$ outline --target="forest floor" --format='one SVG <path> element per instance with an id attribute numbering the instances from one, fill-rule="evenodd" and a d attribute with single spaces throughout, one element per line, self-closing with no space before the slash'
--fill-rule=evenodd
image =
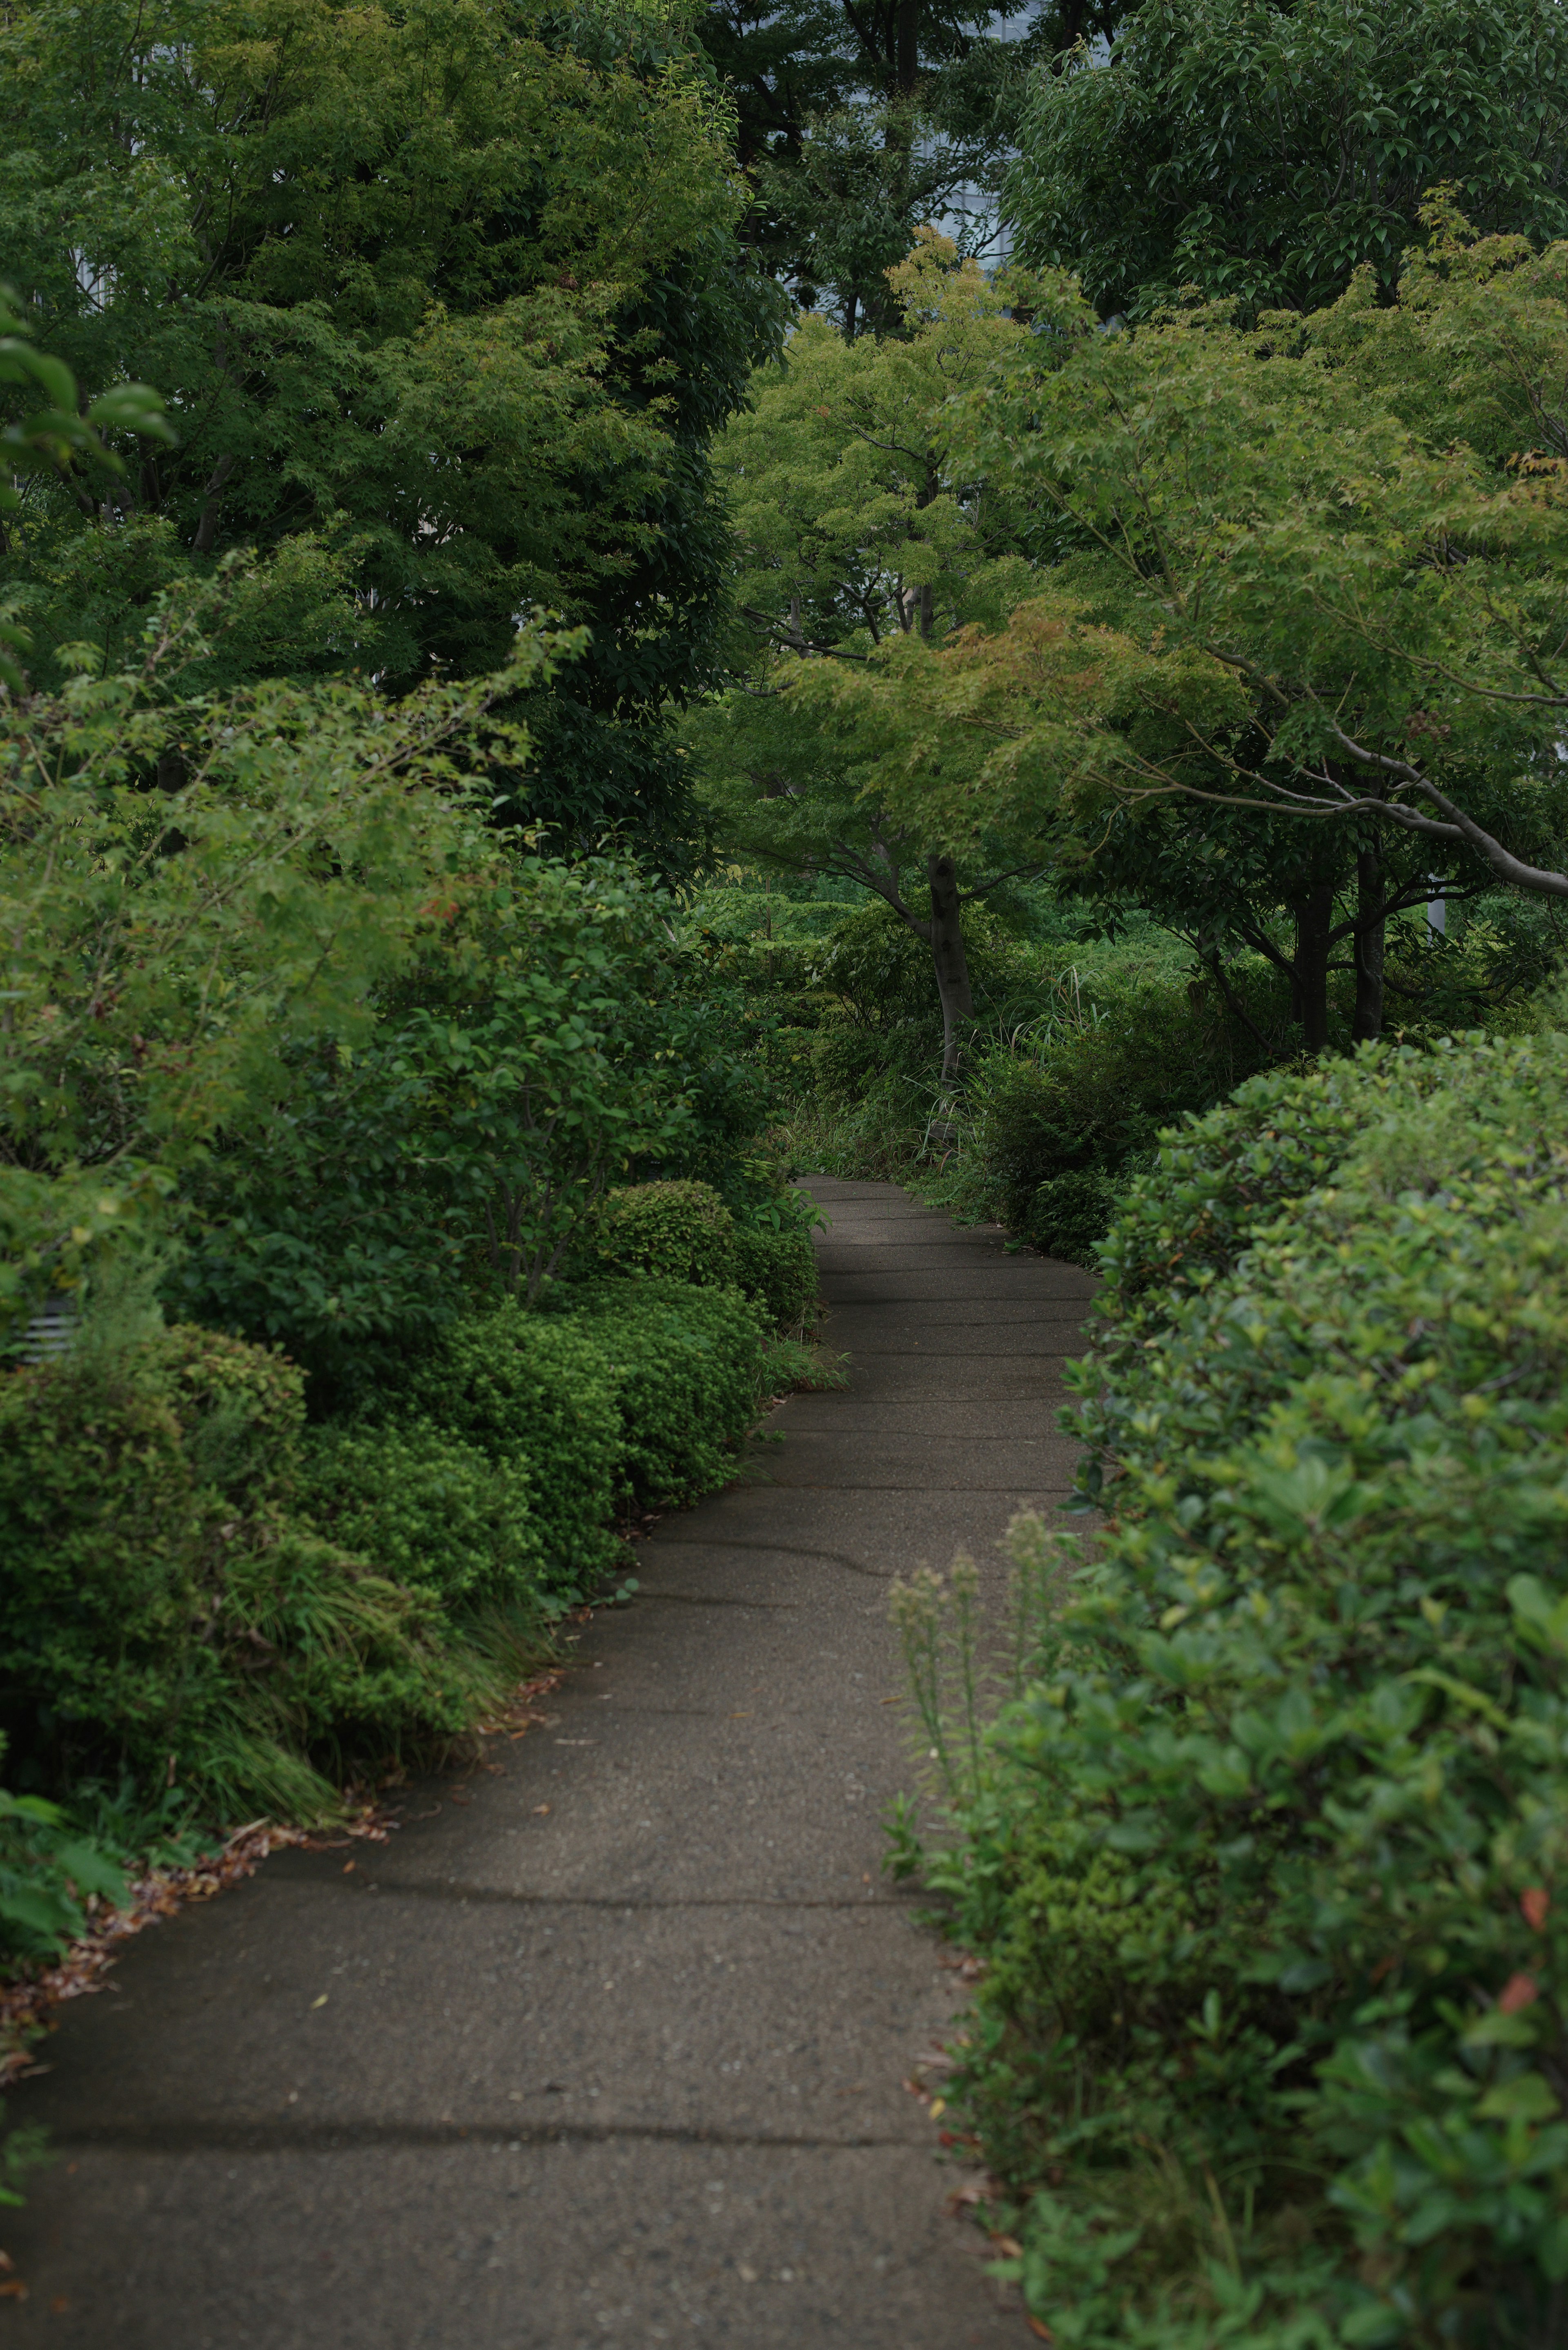
<path id="1" fill-rule="evenodd" d="M 587 2344 L 720 2344 L 731 2350 L 958 2350 L 1030 2339 L 1015 2298 L 985 2276 L 985 2240 L 947 2208 L 963 2176 L 939 2163 L 939 2127 L 907 2085 L 940 2042 L 962 1990 L 944 1947 L 884 1874 L 883 1807 L 911 1775 L 903 1668 L 887 1611 L 890 1581 L 965 1549 L 999 1582 L 996 1542 L 1016 1509 L 1064 1496 L 1076 1447 L 1053 1433 L 1063 1357 L 1077 1351 L 1092 1281 L 1076 1268 L 1004 1252 L 997 1228 L 961 1231 L 889 1185 L 812 1180 L 832 1223 L 819 1237 L 828 1344 L 850 1355 L 849 1390 L 794 1397 L 770 1418 L 741 1482 L 659 1525 L 639 1549 L 635 1603 L 596 1617 L 541 1721 L 463 1777 L 421 1789 L 386 1845 L 280 1852 L 223 1898 L 182 1911 L 130 1944 L 100 1995 L 73 2002 L 8 2117 L 47 2124 L 62 2160 L 34 2178 L 5 2236 L 28 2294 L 0 2305 L 0 2338 L 79 2350 L 582 2350 Z"/>

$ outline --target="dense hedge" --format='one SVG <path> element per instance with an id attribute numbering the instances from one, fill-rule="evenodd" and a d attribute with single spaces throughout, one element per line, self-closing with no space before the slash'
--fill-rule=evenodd
<path id="1" fill-rule="evenodd" d="M 192 1328 L 133 1333 L 110 1328 L 50 1365 L 16 1368 L 0 1379 L 0 1618 L 6 1626 L 0 1709 L 17 1757 L 35 1775 L 67 1783 L 86 1765 L 117 1759 L 153 1783 L 177 1779 L 220 1814 L 247 1804 L 317 1813 L 329 1792 L 314 1763 L 368 1743 L 383 1751 L 410 1732 L 451 1734 L 467 1724 L 483 1673 L 443 1648 L 435 1604 L 287 1518 L 294 1463 L 305 1430 L 301 1378 L 292 1366 L 269 1352 Z"/>
<path id="2" fill-rule="evenodd" d="M 609 1357 L 620 1421 L 619 1474 L 638 1502 L 661 1507 L 676 1504 L 722 1484 L 735 1472 L 735 1449 L 757 1416 L 763 1317 L 732 1288 L 692 1287 L 677 1280 L 649 1279 L 587 1283 L 567 1293 L 571 1321 Z"/>
<path id="3" fill-rule="evenodd" d="M 618 1548 L 612 1526 L 620 1472 L 623 1438 L 616 1374 L 603 1343 L 567 1316 L 538 1314 L 512 1304 L 459 1324 L 412 1368 L 401 1396 L 389 1390 L 385 1404 L 416 1413 L 494 1460 L 507 1461 L 529 1479 L 533 1518 L 545 1582 L 557 1594 L 579 1593 L 613 1563 Z"/>
<path id="4" fill-rule="evenodd" d="M 27 1784 L 45 1788 L 127 1766 L 146 1787 L 177 1783 L 209 1818 L 263 1809 L 311 1817 L 332 1804 L 331 1782 L 407 1746 L 462 1736 L 518 1674 L 520 1648 L 622 1558 L 616 1525 L 633 1507 L 676 1504 L 725 1482 L 763 1393 L 769 1313 L 735 1288 L 644 1274 L 556 1285 L 546 1312 L 511 1304 L 458 1323 L 377 1390 L 375 1414 L 306 1428 L 302 1373 L 281 1354 L 190 1326 L 163 1329 L 154 1309 L 88 1321 L 66 1357 L 0 1376 L 0 1729 Z M 711 1233 L 729 1214 L 704 1186 L 648 1187 L 675 1192 Z M 22 1813 L 5 1833 L 43 1862 L 49 1824 Z"/>
<path id="5" fill-rule="evenodd" d="M 1038 1626 L 1028 1690 L 1002 1718 L 939 1876 L 959 1899 L 958 1929 L 991 1958 L 954 2105 L 1014 2197 L 1029 2302 L 1062 2342 L 1081 2345 L 1552 2345 L 1568 2327 L 1568 1039 L 1364 1056 L 1257 1082 L 1166 1147 L 1158 1170 L 1136 1184 L 1105 1253 L 1106 1336 L 1076 1375 L 1092 1496 L 1109 1520 Z M 1044 1587 L 1048 1538 L 1027 1523 L 1013 1537 L 1031 1588 Z"/>
<path id="6" fill-rule="evenodd" d="M 343 1547 L 373 1560 L 399 1582 L 434 1592 L 450 1615 L 488 1601 L 529 1611 L 545 1561 L 533 1512 L 531 1471 L 516 1457 L 496 1457 L 430 1421 L 416 1418 L 382 1426 L 331 1425 L 309 1430 L 296 1505 Z"/>
<path id="7" fill-rule="evenodd" d="M 740 1222 L 711 1186 L 694 1180 L 657 1180 L 612 1190 L 587 1222 L 573 1263 L 576 1274 L 589 1278 L 606 1274 L 647 1274 L 701 1285 L 735 1285 L 764 1309 L 769 1319 L 782 1328 L 798 1327 L 807 1317 L 816 1297 L 817 1272 L 809 1232 L 802 1219 L 796 1195 L 784 1192 L 767 1204 L 768 1222 Z"/>

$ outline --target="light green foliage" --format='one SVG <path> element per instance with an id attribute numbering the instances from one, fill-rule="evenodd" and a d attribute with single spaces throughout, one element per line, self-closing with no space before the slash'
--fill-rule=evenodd
<path id="1" fill-rule="evenodd" d="M 1469 210 L 1490 229 L 1522 230 L 1542 241 L 1568 226 L 1561 159 L 1568 120 L 1568 45 L 1556 15 L 1522 0 L 1416 0 L 1394 11 L 1359 0 L 1305 0 L 1286 9 L 1254 0 L 1146 0 L 1128 15 L 1107 60 L 1083 50 L 1062 69 L 1037 70 L 1023 115 L 1009 193 L 1023 258 L 1075 269 L 1101 314 L 1145 315 L 1185 286 L 1254 307 L 1314 307 L 1340 294 L 1355 267 L 1369 264 L 1391 286 L 1405 246 L 1416 241 L 1417 207 L 1434 182 L 1457 182 Z"/>
<path id="2" fill-rule="evenodd" d="M 264 685 L 216 694 L 180 691 L 206 599 L 166 602 L 151 623 L 144 668 L 24 704 L 0 753 L 0 889 L 10 1018 L 0 1041 L 6 1146 L 0 1155 L 1 1310 L 28 1311 L 47 1287 L 76 1289 L 105 1236 L 164 1224 L 186 1243 L 168 1278 L 171 1301 L 183 1314 L 307 1349 L 313 1367 L 352 1383 L 354 1347 L 425 1331 L 461 1306 L 476 1278 L 535 1294 L 596 1193 L 635 1161 L 726 1165 L 759 1119 L 762 1096 L 717 994 L 699 996 L 657 887 L 621 863 L 524 856 L 487 824 L 493 764 L 525 755 L 527 736 L 493 716 L 493 704 L 548 665 L 545 641 L 527 635 L 511 669 L 476 686 L 430 688 L 397 704 L 358 684 Z"/>
<path id="3" fill-rule="evenodd" d="M 971 400 L 967 461 L 1010 495 L 1053 510 L 1067 544 L 1084 550 L 997 632 L 974 631 L 947 648 L 891 648 L 884 755 L 869 775 L 907 826 L 946 827 L 957 846 L 986 827 L 1019 842 L 1059 835 L 1062 854 L 1088 856 L 1111 815 L 1206 793 L 1275 819 L 1276 899 L 1292 896 L 1291 854 L 1310 883 L 1326 816 L 1354 806 L 1331 830 L 1380 841 L 1407 903 L 1433 868 L 1536 887 L 1464 827 L 1461 814 L 1528 861 L 1554 837 L 1559 694 L 1549 662 L 1562 593 L 1554 457 L 1511 464 L 1542 436 L 1563 368 L 1562 246 L 1535 259 L 1520 238 L 1476 242 L 1449 208 L 1436 205 L 1428 250 L 1407 265 L 1388 328 L 1380 327 L 1367 272 L 1329 310 L 1244 333 L 1218 307 L 1162 318 L 1128 335 L 1097 334 L 1089 307 L 1065 280 L 1040 292 L 1053 330 L 999 358 L 997 379 Z M 846 714 L 880 691 L 875 662 L 864 680 L 828 681 Z M 1278 830 L 1279 810 L 1322 810 L 1316 825 Z M 1200 805 L 1181 816 L 1204 839 Z"/>
<path id="4" fill-rule="evenodd" d="M 1260 2344 L 1552 2343 L 1568 2258 L 1568 2162 L 1560 2020 L 1568 1988 L 1563 1820 L 1568 1814 L 1568 1666 L 1564 1611 L 1568 1212 L 1563 1194 L 1568 1045 L 1553 1036 L 1390 1053 L 1252 1080 L 1231 1105 L 1177 1134 L 1129 1194 L 1104 1253 L 1106 1334 L 1073 1378 L 1105 1532 L 1065 1555 L 1029 1520 L 1013 1532 L 1030 1589 L 1023 1688 L 958 1788 L 958 1837 L 934 1873 L 960 1903 L 957 1931 L 992 1958 L 955 2095 L 1017 2210 L 1032 2303 L 1082 2350 L 1169 2340 Z"/>
<path id="5" fill-rule="evenodd" d="M 612 1377 L 622 1437 L 618 1477 L 639 1504 L 663 1508 L 680 1505 L 726 1483 L 736 1472 L 735 1449 L 754 1421 L 761 1399 L 765 1316 L 732 1287 L 699 1286 L 678 1277 L 642 1276 L 576 1284 L 561 1294 L 573 1328 L 599 1351 Z"/>
<path id="6" fill-rule="evenodd" d="M 377 990 L 442 931 L 456 874 L 486 895 L 500 882 L 504 854 L 464 805 L 472 766 L 486 767 L 471 736 L 497 694 L 540 671 L 544 648 L 527 639 L 513 670 L 484 686 L 433 688 L 390 705 L 364 687 L 262 685 L 228 697 L 171 701 L 184 651 L 199 640 L 199 610 L 171 602 L 152 620 L 140 671 L 76 681 L 61 697 L 16 705 L 0 747 L 0 884 L 8 1016 L 0 1045 L 5 1143 L 0 1189 L 9 1248 L 0 1306 L 13 1312 L 62 1269 L 59 1260 L 203 1167 L 215 1145 L 263 1121 L 304 1055 L 342 1060 L 372 1035 Z M 503 727 L 498 740 L 515 754 L 521 742 Z"/>
<path id="7" fill-rule="evenodd" d="M 619 1488 L 623 1440 L 617 1378 L 598 1334 L 582 1329 L 570 1316 L 531 1313 L 507 1304 L 494 1312 L 458 1322 L 407 1378 L 406 1402 L 435 1424 L 529 1479 L 545 1587 L 555 1596 L 576 1597 L 591 1588 L 618 1555 L 611 1525 Z M 402 1402 L 393 1389 L 383 1393 L 383 1407 Z"/>
<path id="8" fill-rule="evenodd" d="M 721 1284 L 734 1279 L 735 1219 L 711 1186 L 690 1180 L 666 1180 L 611 1190 L 587 1224 L 582 1255 L 586 1267 L 610 1274 L 645 1273 L 672 1280 Z"/>
<path id="9" fill-rule="evenodd" d="M 309 1431 L 296 1506 L 343 1549 L 368 1559 L 400 1585 L 433 1591 L 448 1616 L 458 1617 L 483 1603 L 501 1604 L 525 1618 L 535 1607 L 542 1560 L 532 1513 L 529 1469 L 514 1454 L 493 1455 L 430 1422 L 409 1419 L 377 1426 L 332 1424 Z"/>
<path id="10" fill-rule="evenodd" d="M 1007 610 L 1027 578 L 1015 559 L 1016 511 L 951 460 L 952 399 L 981 383 L 1001 353 L 1028 338 L 1005 313 L 1008 287 L 986 281 L 972 262 L 957 265 L 950 243 L 926 232 L 911 259 L 888 274 L 905 334 L 845 342 L 823 320 L 805 320 L 782 360 L 758 376 L 754 410 L 732 421 L 716 452 L 742 544 L 736 598 L 755 647 L 751 691 L 733 691 L 691 723 L 691 734 L 722 842 L 746 853 L 898 893 L 898 863 L 923 858 L 929 843 L 879 798 L 864 796 L 866 752 L 808 696 L 825 654 L 835 672 L 884 642 L 943 635 L 958 624 Z"/>

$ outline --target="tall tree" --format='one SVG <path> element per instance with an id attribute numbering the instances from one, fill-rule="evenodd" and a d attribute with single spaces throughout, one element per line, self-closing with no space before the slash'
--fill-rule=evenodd
<path id="1" fill-rule="evenodd" d="M 952 244 L 925 233 L 913 257 L 888 275 L 904 334 L 845 341 L 820 317 L 805 320 L 782 359 L 758 376 L 753 410 L 732 421 L 717 451 L 717 467 L 729 487 L 741 555 L 735 601 L 750 638 L 749 675 L 691 725 L 715 837 L 732 851 L 852 880 L 878 897 L 929 946 L 944 1025 L 944 1083 L 957 1083 L 964 1029 L 972 1014 L 961 908 L 1000 879 L 980 843 L 961 871 L 945 832 L 904 822 L 883 794 L 864 789 L 877 712 L 857 731 L 817 691 L 826 671 L 856 671 L 888 641 L 934 642 L 978 615 L 1004 612 L 1028 578 L 1016 555 L 1018 515 L 982 479 L 954 466 L 950 443 L 952 396 L 982 382 L 999 356 L 1027 335 L 1006 313 L 1007 286 L 987 283 L 974 261 L 959 264 Z"/>
<path id="2" fill-rule="evenodd" d="M 1080 550 L 1044 575 L 1003 626 L 887 649 L 830 691 L 845 726 L 867 727 L 860 703 L 881 710 L 879 756 L 862 772 L 900 823 L 970 838 L 1046 843 L 1146 899 L 1287 962 L 1310 1045 L 1324 1039 L 1324 978 L 1335 948 L 1355 960 L 1361 1034 L 1377 1030 L 1384 926 L 1391 914 L 1452 881 L 1568 899 L 1563 493 L 1568 476 L 1566 245 L 1536 257 L 1523 238 L 1480 239 L 1438 204 L 1429 249 L 1407 265 L 1396 307 L 1378 306 L 1369 269 L 1330 310 L 1245 331 L 1212 307 L 1106 336 L 1070 280 L 1037 287 L 1050 329 L 999 351 L 991 380 L 953 423 L 955 460 L 1038 515 L 1036 544 Z M 1288 946 L 1259 929 L 1270 902 L 1292 921 Z"/>
<path id="3" fill-rule="evenodd" d="M 1417 240 L 1417 207 L 1435 182 L 1450 182 L 1480 226 L 1554 237 L 1568 229 L 1568 22 L 1553 0 L 1416 0 L 1394 9 L 1372 0 L 1142 0 L 1106 50 L 1083 49 L 1064 72 L 1036 74 L 1018 127 L 1020 152 L 1006 186 L 1022 260 L 1075 269 L 1100 315 L 1143 316 L 1190 284 L 1208 298 L 1238 298 L 1251 307 L 1314 307 L 1342 294 L 1357 266 L 1371 265 L 1387 295 L 1405 247 Z"/>
<path id="4" fill-rule="evenodd" d="M 777 8 L 762 0 L 715 0 L 700 20 L 701 38 L 735 100 L 741 164 L 755 180 L 759 201 L 746 229 L 771 267 L 792 282 L 803 307 L 826 309 L 850 337 L 862 330 L 898 331 L 898 312 L 888 295 L 884 273 L 908 255 L 918 225 L 942 221 L 956 199 L 978 205 L 973 235 L 983 242 L 995 233 L 1002 175 L 1012 147 L 1029 64 L 1055 57 L 1086 36 L 1110 35 L 1125 13 L 1123 0 L 1055 0 L 1027 12 L 950 0 L 788 0 Z"/>
<path id="5" fill-rule="evenodd" d="M 310 534 L 339 549 L 382 682 L 405 686 L 435 664 L 470 674 L 503 661 L 521 614 L 541 605 L 587 627 L 587 644 L 533 715 L 541 760 L 525 805 L 568 833 L 680 827 L 679 769 L 661 735 L 662 715 L 715 675 L 727 542 L 705 452 L 776 328 L 778 305 L 733 238 L 748 193 L 732 163 L 732 119 L 702 54 L 649 17 L 638 31 L 587 16 L 571 24 L 498 0 L 425 0 L 344 10 L 325 0 L 90 0 L 81 7 L 19 0 L 0 31 L 0 89 L 11 149 L 0 188 L 0 241 L 20 296 L 90 398 L 129 373 L 159 384 L 180 437 L 176 450 L 148 455 L 108 500 L 72 477 L 29 499 L 12 536 L 11 575 L 33 596 L 64 567 L 95 583 L 100 619 L 123 579 L 131 600 L 240 545 L 269 555 Z M 360 650 L 327 645 L 327 666 Z"/>

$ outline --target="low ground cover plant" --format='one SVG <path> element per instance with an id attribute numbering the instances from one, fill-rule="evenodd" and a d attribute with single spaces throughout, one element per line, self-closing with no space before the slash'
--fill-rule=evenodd
<path id="1" fill-rule="evenodd" d="M 1037 1521 L 1014 1527 L 1025 1627 L 1019 1693 L 966 1746 L 943 1731 L 954 1830 L 923 1864 L 954 1902 L 953 1930 L 990 1960 L 950 2100 L 1001 2182 L 1029 2304 L 1061 2341 L 1081 2345 L 1550 2345 L 1562 2337 L 1568 2285 L 1568 1402 L 1567 1039 L 1548 1035 L 1366 1055 L 1249 1083 L 1231 1104 L 1166 1139 L 1158 1168 L 1134 1182 L 1105 1250 L 1104 1333 L 1076 1375 L 1085 1498 L 1106 1512 L 1103 1534 L 1063 1552 Z M 938 1718 L 930 1587 L 901 1599 L 928 1714 Z"/>

